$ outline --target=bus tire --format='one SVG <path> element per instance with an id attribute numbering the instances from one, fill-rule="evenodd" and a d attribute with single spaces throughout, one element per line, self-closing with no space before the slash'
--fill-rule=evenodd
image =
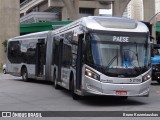
<path id="1" fill-rule="evenodd" d="M 25 66 L 23 69 L 22 67 L 22 79 L 24 82 L 28 82 L 29 81 L 27 69 Z"/>
<path id="2" fill-rule="evenodd" d="M 74 88 L 75 90 L 74 83 L 74 78 L 72 77 L 70 81 L 70 89 L 72 97 L 74 100 L 79 100 L 80 98 L 80 96 L 76 94 L 75 95 Z"/>

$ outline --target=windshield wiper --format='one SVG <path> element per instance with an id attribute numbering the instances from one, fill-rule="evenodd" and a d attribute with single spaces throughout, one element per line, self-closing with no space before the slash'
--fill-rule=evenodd
<path id="1" fill-rule="evenodd" d="M 117 57 L 117 60 L 117 66 L 118 64 L 118 60 L 117 56 L 118 58 L 118 48 L 116 51 L 116 55 L 112 58 L 106 67 L 106 70 L 108 70 L 110 65 L 114 62 Z"/>
<path id="2" fill-rule="evenodd" d="M 106 67 L 106 70 L 108 70 L 110 65 L 113 63 L 118 56 L 119 55 L 115 55 L 110 61 Z"/>
<path id="3" fill-rule="evenodd" d="M 138 70 L 138 66 L 137 68 L 132 62 L 131 65 L 138 74 L 140 72 L 141 74 L 141 70 Z M 140 68 L 140 67 L 139 66 L 139 68 Z"/>

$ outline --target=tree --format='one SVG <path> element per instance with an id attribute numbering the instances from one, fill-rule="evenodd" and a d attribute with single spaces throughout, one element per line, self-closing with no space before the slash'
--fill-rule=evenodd
<path id="1" fill-rule="evenodd" d="M 4 47 L 5 51 L 4 52 L 8 51 L 7 50 L 7 44 L 8 40 L 4 40 L 2 43 L 2 44 Z"/>

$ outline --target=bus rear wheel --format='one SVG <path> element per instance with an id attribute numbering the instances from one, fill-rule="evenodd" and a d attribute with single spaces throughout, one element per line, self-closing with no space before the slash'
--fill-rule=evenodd
<path id="1" fill-rule="evenodd" d="M 29 81 L 28 76 L 27 68 L 23 67 L 25 68 L 22 68 L 22 79 L 24 82 L 28 82 Z"/>

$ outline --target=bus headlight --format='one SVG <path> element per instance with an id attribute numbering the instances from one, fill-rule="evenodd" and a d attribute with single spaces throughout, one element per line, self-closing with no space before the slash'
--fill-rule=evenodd
<path id="1" fill-rule="evenodd" d="M 94 79 L 99 80 L 100 80 L 100 75 L 99 75 L 91 70 L 87 68 L 85 68 L 85 75 Z"/>
<path id="2" fill-rule="evenodd" d="M 147 74 L 142 77 L 142 82 L 144 82 L 150 79 L 151 77 L 151 72 L 150 70 Z"/>

